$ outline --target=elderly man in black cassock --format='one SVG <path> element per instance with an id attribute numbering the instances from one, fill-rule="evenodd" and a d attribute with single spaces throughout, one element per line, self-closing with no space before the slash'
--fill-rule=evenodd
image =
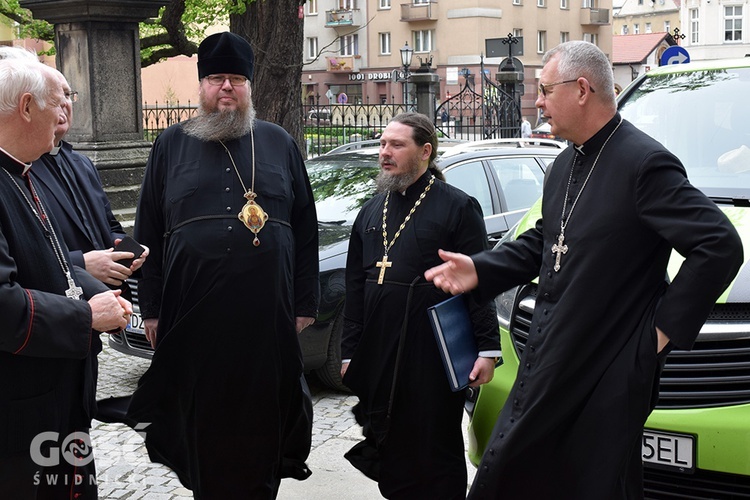
<path id="1" fill-rule="evenodd" d="M 477 252 L 487 247 L 486 231 L 481 209 L 474 198 L 446 183 L 433 163 L 437 153 L 437 138 L 434 126 L 426 116 L 414 113 L 396 115 L 387 126 L 380 139 L 380 172 L 377 182 L 380 193 L 364 205 L 353 226 L 347 257 L 345 319 L 342 346 L 344 382 L 361 400 L 354 410 L 366 438 L 345 455 L 352 464 L 378 483 L 381 493 L 388 499 L 465 499 L 467 476 L 461 427 L 464 393 L 451 390 L 426 310 L 449 297 L 421 279 L 425 270 L 439 262 L 437 250 L 446 247 L 461 252 Z M 478 306 L 471 302 L 470 313 L 479 354 L 470 376 L 474 387 L 491 380 L 496 357 L 500 355 L 497 319 L 492 305 Z"/>
<path id="2" fill-rule="evenodd" d="M 235 34 L 225 32 L 208 36 L 198 48 L 199 116 L 166 129 L 155 141 L 146 169 L 136 216 L 135 238 L 152 250 L 139 279 L 139 302 L 147 336 L 156 348 L 151 366 L 140 381 L 129 408 L 128 418 L 145 430 L 149 457 L 172 468 L 197 498 L 275 498 L 281 476 L 308 477 L 305 463 L 311 440 L 310 402 L 304 393 L 301 355 L 297 334 L 314 320 L 319 305 L 317 220 L 313 197 L 301 153 L 292 138 L 279 126 L 255 119 L 249 83 L 253 75 L 253 53 L 249 43 Z"/>
<path id="3" fill-rule="evenodd" d="M 34 60 L 9 59 L 0 61 L 0 85 L 3 97 L 0 103 L 0 319 L 0 453 L 0 488 L 3 498 L 23 499 L 48 498 L 97 498 L 96 474 L 88 429 L 96 406 L 95 398 L 97 367 L 96 355 L 102 348 L 98 332 L 124 328 L 132 311 L 130 304 L 84 271 L 73 265 L 58 224 L 48 209 L 48 203 L 29 176 L 32 161 L 52 148 L 55 129 L 67 100 L 59 79 L 59 72 Z"/>
<path id="4" fill-rule="evenodd" d="M 643 497 L 641 442 L 643 426 L 658 397 L 659 380 L 664 361 L 673 346 L 690 349 L 715 302 L 734 277 L 743 260 L 740 238 L 722 210 L 689 183 L 679 159 L 617 114 L 611 65 L 604 53 L 590 42 L 565 42 L 544 55 L 537 103 L 555 134 L 574 143 L 557 157 L 545 183 L 541 218 L 534 228 L 492 251 L 467 256 L 446 252 L 440 253 L 445 262 L 425 275 L 443 290 L 455 293 L 475 289 L 477 300 L 491 300 L 497 293 L 539 277 L 536 304 L 517 378 L 497 422 L 469 494 L 470 499 L 631 499 Z M 678 273 L 666 281 L 667 265 L 673 249 L 686 258 Z"/>
<path id="5" fill-rule="evenodd" d="M 92 275 L 114 288 L 123 287 L 123 293 L 129 296 L 129 290 L 123 282 L 141 267 L 148 253 L 147 248 L 142 256 L 126 266 L 118 262 L 123 259 L 131 259 L 135 256 L 131 252 L 113 251 L 113 247 L 125 236 L 125 230 L 112 212 L 109 200 L 103 188 L 98 171 L 89 158 L 73 150 L 71 144 L 63 140 L 72 125 L 73 102 L 78 93 L 73 92 L 64 76 L 59 73 L 59 80 L 67 97 L 62 108 L 64 112 L 60 117 L 55 132 L 55 146 L 33 163 L 31 174 L 47 197 L 50 209 L 60 225 L 63 237 L 70 251 L 74 264 L 85 269 Z"/>

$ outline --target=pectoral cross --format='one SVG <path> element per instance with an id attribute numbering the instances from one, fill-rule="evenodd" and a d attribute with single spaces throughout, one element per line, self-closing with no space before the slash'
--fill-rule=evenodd
<path id="1" fill-rule="evenodd" d="M 552 253 L 556 254 L 554 269 L 556 273 L 559 271 L 561 267 L 560 263 L 562 254 L 566 254 L 568 250 L 568 246 L 564 244 L 564 232 L 561 231 L 560 235 L 558 237 L 558 242 L 551 247 Z"/>
<path id="2" fill-rule="evenodd" d="M 80 300 L 81 296 L 83 295 L 83 291 L 81 287 L 77 286 L 69 273 L 67 273 L 67 277 L 69 288 L 65 292 L 66 297 L 75 300 Z"/>
<path id="3" fill-rule="evenodd" d="M 382 260 L 376 263 L 376 267 L 380 268 L 380 271 L 377 283 L 380 285 L 382 285 L 385 276 L 386 268 L 390 268 L 392 266 L 392 262 L 389 262 L 387 254 L 385 254 L 382 259 Z"/>

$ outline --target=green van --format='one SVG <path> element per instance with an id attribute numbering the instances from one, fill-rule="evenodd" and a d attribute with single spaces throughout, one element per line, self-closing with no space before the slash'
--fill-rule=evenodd
<path id="1" fill-rule="evenodd" d="M 644 429 L 643 448 L 645 498 L 733 499 L 750 497 L 750 267 L 745 264 L 732 284 L 715 305 L 691 351 L 674 350 L 670 353 L 661 379 L 660 398 Z M 745 244 L 745 256 L 750 255 L 750 58 L 735 60 L 709 61 L 660 67 L 636 79 L 619 96 L 618 107 L 623 117 L 662 143 L 682 160 L 691 182 L 717 203 L 735 225 Z M 496 367 L 494 380 L 469 396 L 467 405 L 471 418 L 469 433 L 469 458 L 475 464 L 479 463 L 497 417 L 515 380 L 520 354 L 524 349 L 535 304 L 536 284 L 532 282 L 507 291 L 496 298 L 500 328 L 503 362 Z M 534 225 L 541 214 L 541 202 L 537 202 L 515 229 L 506 234 L 505 239 L 512 239 Z M 668 274 L 675 275 L 683 259 L 674 253 Z"/>

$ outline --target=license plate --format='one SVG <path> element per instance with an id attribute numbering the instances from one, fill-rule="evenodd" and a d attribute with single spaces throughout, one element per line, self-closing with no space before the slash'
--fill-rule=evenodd
<path id="1" fill-rule="evenodd" d="M 139 311 L 135 305 L 133 308 L 134 309 L 130 319 L 130 323 L 126 327 L 126 331 L 133 332 L 145 335 L 144 322 L 142 317 Z"/>
<path id="2" fill-rule="evenodd" d="M 693 473 L 695 468 L 694 459 L 694 437 L 689 435 L 666 433 L 646 430 L 643 432 L 642 451 L 642 459 L 645 464 L 660 468 L 678 471 L 685 473 Z"/>

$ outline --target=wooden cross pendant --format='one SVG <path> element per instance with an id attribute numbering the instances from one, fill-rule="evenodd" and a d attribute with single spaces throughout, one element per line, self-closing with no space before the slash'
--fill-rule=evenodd
<path id="1" fill-rule="evenodd" d="M 558 236 L 558 240 L 557 244 L 553 244 L 552 249 L 552 253 L 556 254 L 554 269 L 556 273 L 561 269 L 561 258 L 562 254 L 566 254 L 568 250 L 568 246 L 564 244 L 564 233 L 561 231 L 560 235 Z"/>
<path id="2" fill-rule="evenodd" d="M 380 271 L 377 283 L 380 285 L 382 285 L 385 276 L 386 268 L 392 267 L 392 262 L 389 262 L 387 254 L 383 256 L 382 260 L 376 263 L 376 267 L 380 268 Z"/>

